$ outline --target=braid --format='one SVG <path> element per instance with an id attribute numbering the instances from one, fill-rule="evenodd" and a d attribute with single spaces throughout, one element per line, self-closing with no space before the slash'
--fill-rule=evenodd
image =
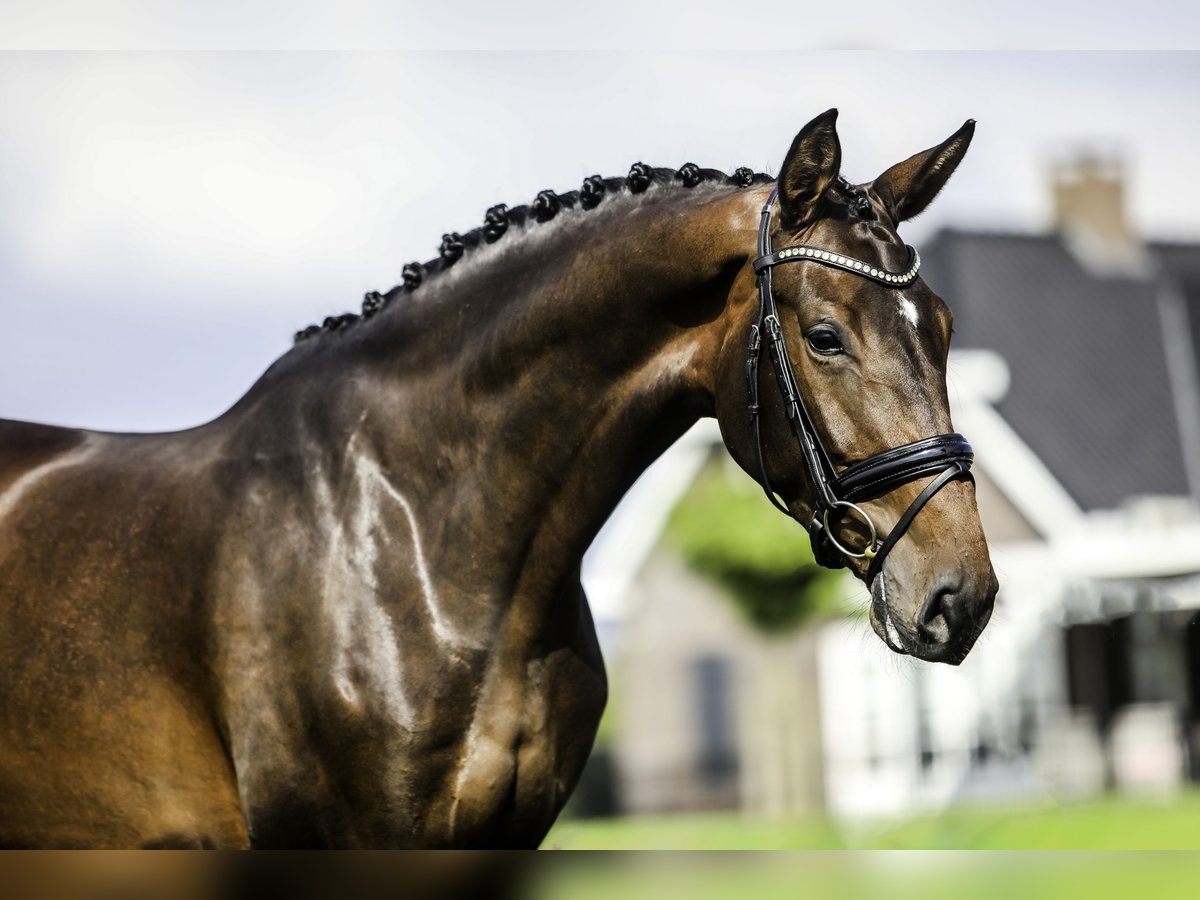
<path id="1" fill-rule="evenodd" d="M 631 167 L 626 179 L 630 191 L 634 194 L 638 194 L 643 192 L 649 187 L 652 182 L 654 174 L 654 170 L 649 166 L 644 163 L 639 161 L 634 163 Z"/>
<path id="2" fill-rule="evenodd" d="M 372 291 L 365 294 L 362 305 L 362 314 L 363 318 L 369 318 L 381 311 L 386 302 L 383 295 L 376 291 Z"/>
<path id="3" fill-rule="evenodd" d="M 348 313 L 337 316 L 327 317 L 323 322 L 322 326 L 325 331 L 335 331 L 353 324 L 358 321 L 360 317 L 356 314 L 351 313 Z"/>
<path id="4" fill-rule="evenodd" d="M 755 179 L 755 174 L 752 168 L 745 167 L 739 167 L 734 172 L 732 178 L 733 182 L 739 187 L 746 188 L 752 185 Z"/>
<path id="5" fill-rule="evenodd" d="M 485 213 L 483 232 L 484 239 L 489 243 L 494 242 L 504 235 L 508 228 L 508 207 L 502 203 L 491 207 Z"/>
<path id="6" fill-rule="evenodd" d="M 603 199 L 606 189 L 605 179 L 599 175 L 593 175 L 584 180 L 579 193 L 581 206 L 587 211 L 598 206 Z"/>
<path id="7" fill-rule="evenodd" d="M 696 164 L 690 162 L 683 165 L 676 174 L 682 181 L 686 188 L 691 188 L 700 184 L 704 179 L 704 174 Z"/>
<path id="8" fill-rule="evenodd" d="M 422 264 L 418 262 L 411 262 L 403 267 L 401 275 L 404 286 L 410 291 L 414 290 L 420 286 L 422 282 L 424 273 L 424 268 Z"/>
<path id="9" fill-rule="evenodd" d="M 559 196 L 553 191 L 548 189 L 539 192 L 532 204 L 536 221 L 540 223 L 548 222 L 556 216 L 562 206 Z"/>
<path id="10" fill-rule="evenodd" d="M 458 232 L 452 232 L 443 235 L 439 250 L 439 254 L 447 266 L 451 265 L 463 256 L 465 248 L 462 237 Z"/>

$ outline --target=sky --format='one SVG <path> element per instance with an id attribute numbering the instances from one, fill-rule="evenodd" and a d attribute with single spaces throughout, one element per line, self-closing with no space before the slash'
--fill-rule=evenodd
<path id="1" fill-rule="evenodd" d="M 163 430 L 195 425 L 225 410 L 289 344 L 293 331 L 328 314 L 357 309 L 363 292 L 396 284 L 403 263 L 432 256 L 442 232 L 473 228 L 491 203 L 525 203 L 541 189 L 571 190 L 590 174 L 623 175 L 634 160 L 673 167 L 689 161 L 730 171 L 741 164 L 774 173 L 798 128 L 823 109 L 838 106 L 845 174 L 860 181 L 953 133 L 967 117 L 979 120 L 970 154 L 932 208 L 902 232 L 916 246 L 943 226 L 1036 231 L 1049 227 L 1048 165 L 1086 149 L 1120 156 L 1126 164 L 1130 215 L 1142 234 L 1200 240 L 1200 185 L 1191 170 L 1200 141 L 1200 52 L 892 52 L 844 50 L 775 52 L 527 51 L 385 52 L 0 52 L 0 416 L 111 430 Z"/>

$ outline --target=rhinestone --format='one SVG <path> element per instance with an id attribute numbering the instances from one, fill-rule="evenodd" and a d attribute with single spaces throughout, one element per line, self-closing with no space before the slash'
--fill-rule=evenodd
<path id="1" fill-rule="evenodd" d="M 854 268 L 857 270 L 861 270 L 863 267 L 863 263 L 860 261 L 855 261 L 854 264 Z"/>

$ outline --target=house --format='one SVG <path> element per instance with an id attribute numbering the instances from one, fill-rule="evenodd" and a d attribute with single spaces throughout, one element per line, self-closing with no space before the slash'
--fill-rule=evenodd
<path id="1" fill-rule="evenodd" d="M 1121 167 L 1113 161 L 1085 157 L 1059 166 L 1051 173 L 1057 219 L 1051 232 L 1035 235 L 944 230 L 922 249 L 925 280 L 953 306 L 956 333 L 948 377 L 955 426 L 975 444 L 978 501 L 1001 586 L 992 623 L 959 669 L 914 662 L 891 655 L 858 617 L 832 622 L 775 643 L 769 652 L 713 586 L 690 572 L 657 540 L 669 509 L 720 444 L 712 423 L 700 426 L 647 472 L 588 553 L 584 573 L 614 676 L 612 753 L 622 807 L 632 812 L 739 807 L 777 813 L 824 809 L 839 817 L 888 815 L 994 798 L 1070 798 L 1109 789 L 1171 791 L 1200 768 L 1200 244 L 1142 242 L 1124 216 Z M 847 583 L 849 606 L 866 600 L 862 587 Z"/>

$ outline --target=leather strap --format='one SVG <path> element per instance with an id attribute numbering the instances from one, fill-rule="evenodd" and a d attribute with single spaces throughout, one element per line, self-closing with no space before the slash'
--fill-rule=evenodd
<path id="1" fill-rule="evenodd" d="M 866 574 L 866 581 L 868 585 L 872 584 L 875 578 L 882 570 L 884 560 L 915 519 L 924 506 L 950 481 L 963 477 L 974 480 L 969 471 L 970 462 L 955 462 L 945 468 L 940 475 L 926 486 L 892 528 L 888 536 L 882 543 L 871 561 Z"/>
<path id="2" fill-rule="evenodd" d="M 954 433 L 928 438 L 882 452 L 848 467 L 839 474 L 834 483 L 834 491 L 842 499 L 857 503 L 877 499 L 899 486 L 941 471 L 950 463 L 965 462 L 968 468 L 974 457 L 973 448 L 962 435 Z"/>

